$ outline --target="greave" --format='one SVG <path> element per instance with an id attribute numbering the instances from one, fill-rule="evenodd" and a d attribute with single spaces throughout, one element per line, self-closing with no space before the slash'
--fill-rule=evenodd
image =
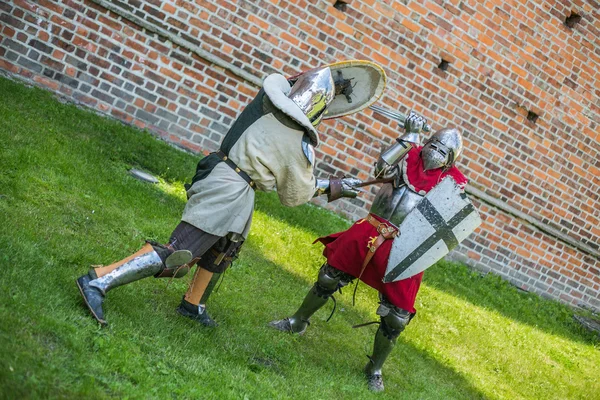
<path id="1" fill-rule="evenodd" d="M 217 283 L 221 276 L 221 273 L 213 273 L 213 274 L 200 300 L 199 304 L 206 304 L 207 301 L 214 289 Z"/>
<path id="2" fill-rule="evenodd" d="M 184 297 L 186 301 L 192 304 L 197 305 L 201 304 L 201 300 L 205 293 L 214 275 L 214 273 L 203 268 L 198 266 L 191 283 Z"/>
<path id="3" fill-rule="evenodd" d="M 382 368 L 385 361 L 393 349 L 395 345 L 397 338 L 389 339 L 384 333 L 381 326 L 376 333 L 373 348 L 373 354 L 369 357 L 370 361 L 365 368 L 366 375 L 382 375 Z"/>
<path id="4" fill-rule="evenodd" d="M 96 266 L 91 270 L 95 276 L 94 280 L 105 275 L 111 272 L 119 267 L 125 263 L 141 255 L 145 254 L 154 250 L 153 246 L 150 243 L 146 242 L 138 251 L 123 259 L 106 266 Z"/>
<path id="5" fill-rule="evenodd" d="M 307 294 L 298 310 L 290 317 L 288 319 L 291 326 L 292 332 L 297 333 L 303 332 L 309 324 L 308 320 L 314 313 L 327 303 L 329 296 L 324 297 L 319 295 L 315 286 L 315 285 Z"/>
<path id="6" fill-rule="evenodd" d="M 97 288 L 104 295 L 110 290 L 116 287 L 124 285 L 156 274 L 161 271 L 164 266 L 160 256 L 154 250 L 134 258 L 122 264 L 122 265 L 105 275 L 89 282 L 89 286 Z"/>
<path id="7" fill-rule="evenodd" d="M 206 309 L 206 303 L 216 284 L 221 274 L 219 273 L 214 273 L 198 267 L 194 279 L 177 310 L 179 314 L 192 319 L 207 327 L 216 327 L 217 323 L 211 318 Z"/>

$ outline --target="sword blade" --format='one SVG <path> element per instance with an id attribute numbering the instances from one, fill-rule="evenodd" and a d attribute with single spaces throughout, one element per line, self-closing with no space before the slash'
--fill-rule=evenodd
<path id="1" fill-rule="evenodd" d="M 406 115 L 386 109 L 376 105 L 372 105 L 368 107 L 374 111 L 382 115 L 386 116 L 395 120 L 401 123 L 403 125 L 406 119 Z"/>
<path id="2" fill-rule="evenodd" d="M 401 113 L 386 109 L 382 107 L 374 105 L 369 106 L 369 108 L 374 111 L 380 114 L 388 117 L 397 121 L 403 126 L 407 117 L 406 115 Z M 422 129 L 422 131 L 427 132 L 431 132 L 431 127 L 429 124 L 425 124 Z"/>

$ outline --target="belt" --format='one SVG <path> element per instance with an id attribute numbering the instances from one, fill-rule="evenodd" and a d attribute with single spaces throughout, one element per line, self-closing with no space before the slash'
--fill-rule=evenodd
<path id="1" fill-rule="evenodd" d="M 239 168 L 222 150 L 218 150 L 218 151 L 214 153 L 240 176 L 247 182 L 252 189 L 255 189 L 255 184 L 248 174 Z"/>
<path id="2" fill-rule="evenodd" d="M 376 228 L 378 233 L 385 239 L 393 239 L 399 233 L 396 227 L 390 224 L 385 223 L 378 220 L 371 214 L 366 217 L 366 221 Z"/>
<path id="3" fill-rule="evenodd" d="M 393 239 L 400 233 L 393 225 L 381 222 L 370 214 L 362 221 L 366 221 L 376 228 L 379 234 L 371 244 L 371 242 L 367 245 L 369 250 L 363 262 L 354 292 L 353 297 L 353 305 L 358 284 L 363 273 L 369 263 L 375 254 L 376 250 L 387 240 Z"/>

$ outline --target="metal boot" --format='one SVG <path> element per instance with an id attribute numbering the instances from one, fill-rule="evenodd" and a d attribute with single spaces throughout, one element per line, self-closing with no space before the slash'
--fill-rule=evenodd
<path id="1" fill-rule="evenodd" d="M 323 294 L 322 291 L 319 291 L 316 283 L 306 296 L 298 310 L 290 317 L 270 322 L 269 326 L 282 331 L 294 333 L 303 334 L 310 323 L 309 318 L 324 305 L 326 304 L 331 294 Z"/>
<path id="2" fill-rule="evenodd" d="M 132 258 L 130 257 L 124 259 L 122 263 L 108 273 L 98 278 L 94 270 L 87 274 L 77 279 L 77 285 L 84 299 L 86 305 L 96 320 L 102 325 L 106 325 L 103 314 L 102 304 L 105 296 L 108 291 L 116 287 L 121 286 L 146 277 L 152 276 L 160 272 L 165 267 L 165 263 L 171 265 L 176 263 L 185 264 L 191 261 L 192 257 L 191 251 L 183 250 L 173 251 L 167 258 L 164 263 L 160 256 L 153 248 L 149 246 L 148 251 Z"/>
<path id="3" fill-rule="evenodd" d="M 309 324 L 309 318 L 326 303 L 329 298 L 339 289 L 347 285 L 352 281 L 353 277 L 342 271 L 326 263 L 320 267 L 317 281 L 307 295 L 299 309 L 291 317 L 280 320 L 272 321 L 269 325 L 274 328 L 283 331 L 294 333 L 303 334 Z"/>
<path id="4" fill-rule="evenodd" d="M 104 297 L 101 292 L 97 289 L 89 286 L 89 282 L 97 278 L 96 272 L 92 268 L 89 273 L 79 277 L 76 281 L 78 287 L 86 305 L 96 320 L 102 325 L 106 325 L 107 323 L 104 319 L 102 304 Z"/>
<path id="5" fill-rule="evenodd" d="M 397 337 L 389 338 L 385 335 L 381 325 L 376 333 L 374 343 L 372 356 L 369 357 L 369 361 L 366 365 L 364 370 L 366 377 L 369 390 L 376 392 L 380 392 L 384 390 L 384 387 L 382 375 L 382 368 L 385 361 L 393 349 L 396 343 Z"/>

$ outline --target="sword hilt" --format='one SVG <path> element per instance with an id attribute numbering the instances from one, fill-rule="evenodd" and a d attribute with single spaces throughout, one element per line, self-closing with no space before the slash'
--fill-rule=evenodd
<path id="1" fill-rule="evenodd" d="M 401 124 L 404 125 L 406 119 L 406 115 L 398 112 L 392 111 L 376 105 L 372 105 L 368 107 L 374 111 L 389 118 L 393 119 L 397 121 Z M 429 124 L 425 124 L 422 129 L 422 131 L 427 132 L 431 132 L 431 127 Z"/>

